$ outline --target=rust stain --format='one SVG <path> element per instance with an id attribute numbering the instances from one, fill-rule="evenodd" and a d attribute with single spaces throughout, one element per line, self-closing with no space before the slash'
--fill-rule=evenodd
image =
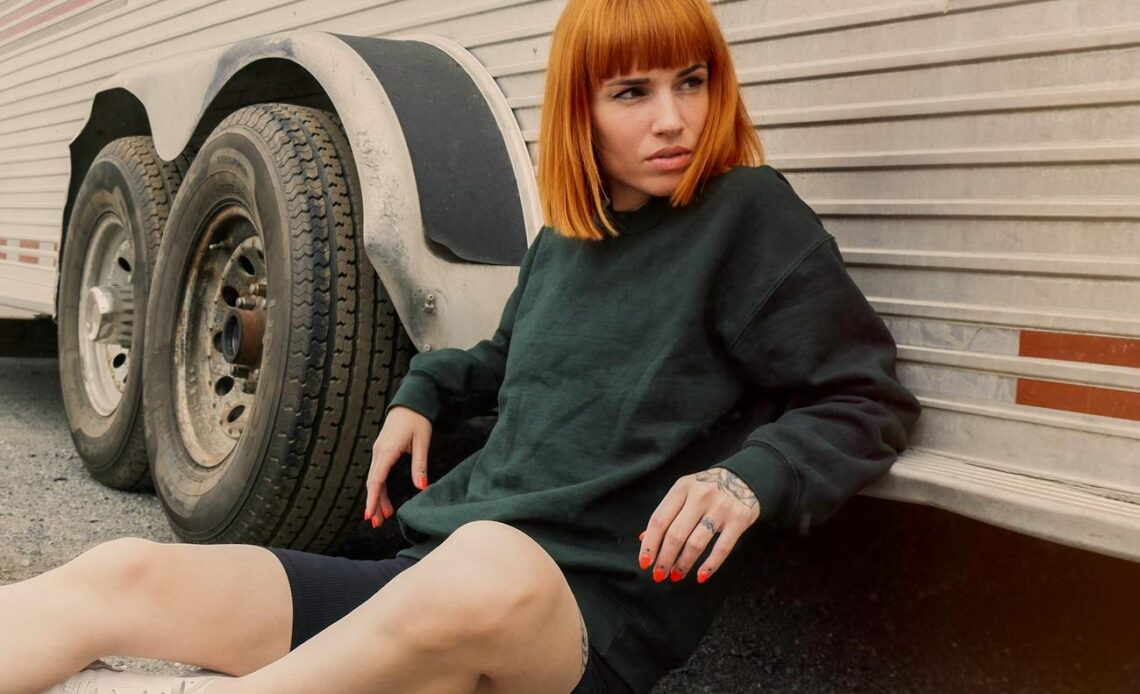
<path id="1" fill-rule="evenodd" d="M 1140 339 L 1099 336 L 1082 334 L 1021 330 L 1020 335 L 1019 355 L 1022 356 L 1140 368 Z"/>
<path id="2" fill-rule="evenodd" d="M 1017 384 L 1016 404 L 1104 416 L 1135 421 L 1140 421 L 1140 393 L 1082 385 L 1052 382 L 1033 379 L 1019 378 Z"/>
<path id="3" fill-rule="evenodd" d="M 42 24 L 90 3 L 94 0 L 71 0 L 62 4 L 47 10 L 38 15 L 31 17 L 0 32 L 0 41 L 2 41 L 25 32 Z"/>

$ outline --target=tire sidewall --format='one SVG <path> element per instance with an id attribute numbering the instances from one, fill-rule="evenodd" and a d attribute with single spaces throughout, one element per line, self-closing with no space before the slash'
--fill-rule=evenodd
<path id="1" fill-rule="evenodd" d="M 200 542 L 215 540 L 224 533 L 243 509 L 248 509 L 246 501 L 265 470 L 274 475 L 279 466 L 266 465 L 266 461 L 283 459 L 286 443 L 268 433 L 279 430 L 274 424 L 281 402 L 284 375 L 290 372 L 288 344 L 283 328 L 291 324 L 290 220 L 272 154 L 256 135 L 241 128 L 230 128 L 214 135 L 199 152 L 175 200 L 156 271 L 149 312 L 156 318 L 149 323 L 146 338 L 144 403 L 149 416 L 147 440 L 155 486 L 167 514 L 183 539 Z M 190 270 L 189 266 L 212 214 L 228 202 L 243 205 L 262 237 L 269 293 L 260 377 L 251 416 L 237 445 L 220 465 L 209 469 L 198 464 L 184 445 L 176 411 L 176 351 L 187 346 L 173 344 Z M 285 288 L 284 300 L 275 295 L 274 288 Z"/>
<path id="2" fill-rule="evenodd" d="M 146 194 L 128 173 L 124 162 L 114 156 L 103 156 L 92 164 L 77 195 L 60 262 L 59 317 L 59 362 L 62 397 L 75 447 L 88 468 L 95 475 L 112 470 L 127 447 L 140 408 L 146 306 L 153 258 L 148 257 L 150 248 L 143 219 L 135 202 Z M 79 309 L 86 297 L 81 296 L 83 268 L 97 223 L 106 214 L 116 215 L 131 236 L 135 251 L 135 264 L 131 272 L 134 297 L 134 328 L 131 341 L 131 357 L 123 396 L 115 410 L 105 417 L 96 411 L 84 386 L 80 360 L 80 342 Z"/>

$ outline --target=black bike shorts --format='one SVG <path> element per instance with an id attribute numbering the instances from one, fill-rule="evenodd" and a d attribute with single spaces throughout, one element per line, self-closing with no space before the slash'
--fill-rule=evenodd
<path id="1" fill-rule="evenodd" d="M 376 560 L 362 560 L 334 557 L 287 549 L 272 547 L 268 549 L 281 561 L 288 578 L 293 603 L 292 650 L 346 615 L 381 589 L 388 581 L 418 560 L 406 557 Z M 604 661 L 590 645 L 587 666 L 582 678 L 571 694 L 632 694 L 632 690 Z"/>

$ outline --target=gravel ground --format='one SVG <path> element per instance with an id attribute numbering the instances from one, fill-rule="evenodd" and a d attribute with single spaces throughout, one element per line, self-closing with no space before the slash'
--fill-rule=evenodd
<path id="1" fill-rule="evenodd" d="M 858 497 L 827 523 L 802 536 L 780 535 L 764 538 L 746 583 L 733 593 L 697 653 L 658 684 L 653 693 L 750 692 L 833 694 L 864 692 L 962 694 L 979 692 L 1123 694 L 1140 691 L 1140 565 L 1033 539 L 929 508 Z M 0 584 L 26 579 L 60 564 L 102 541 L 128 535 L 175 541 L 154 495 L 111 491 L 88 478 L 72 448 L 60 398 L 56 361 L 52 358 L 0 357 Z M 343 552 L 353 557 L 388 551 L 371 536 L 360 535 L 347 544 Z M 183 673 L 191 668 L 161 661 L 113 659 L 113 663 L 134 668 Z"/>
<path id="2" fill-rule="evenodd" d="M 65 419 L 59 387 L 58 362 L 53 358 L 0 358 L 0 546 L 0 584 L 27 579 L 62 564 L 101 542 L 125 536 L 139 536 L 165 542 L 176 541 L 155 495 L 126 493 L 102 487 L 88 476 L 76 454 Z M 111 664 L 136 670 L 179 674 L 196 670 L 192 667 L 162 661 L 127 658 L 106 658 Z"/>

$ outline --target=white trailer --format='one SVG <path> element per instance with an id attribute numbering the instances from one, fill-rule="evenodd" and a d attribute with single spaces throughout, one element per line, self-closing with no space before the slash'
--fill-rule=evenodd
<path id="1" fill-rule="evenodd" d="M 304 0 L 11 0 L 0 3 L 0 302 L 6 315 L 54 315 L 59 325 L 61 380 L 76 445 L 92 475 L 120 488 L 154 485 L 178 534 L 188 540 L 269 543 L 319 551 L 333 547 L 358 524 L 363 479 L 383 408 L 414 348 L 468 347 L 492 332 L 526 246 L 542 224 L 533 179 L 545 62 L 561 0 L 434 0 L 315 2 Z M 714 0 L 732 49 L 747 104 L 769 155 L 839 240 L 849 269 L 899 341 L 900 375 L 926 408 L 910 451 L 867 494 L 940 507 L 1024 533 L 1132 560 L 1140 557 L 1140 5 L 1133 0 Z"/>

